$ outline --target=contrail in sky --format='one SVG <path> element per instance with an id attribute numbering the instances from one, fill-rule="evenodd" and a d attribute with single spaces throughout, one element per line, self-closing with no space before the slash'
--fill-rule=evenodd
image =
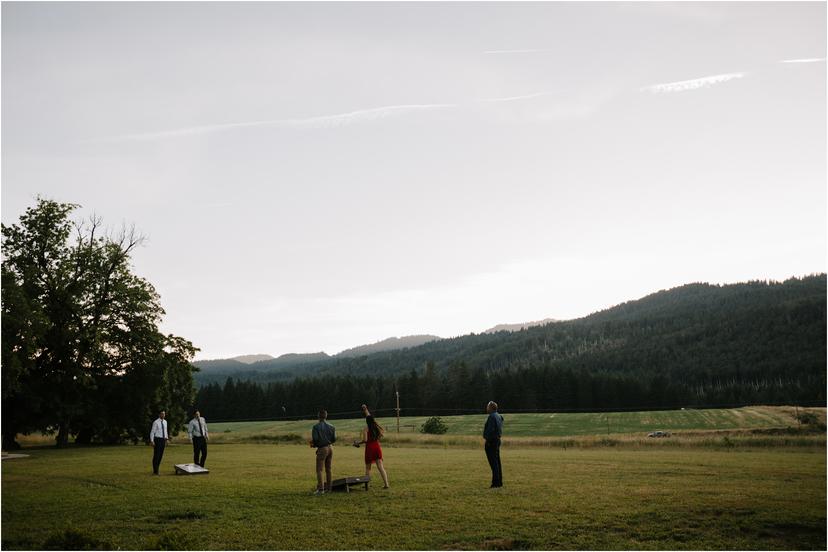
<path id="1" fill-rule="evenodd" d="M 802 59 L 797 59 L 783 60 L 778 63 L 809 63 L 822 62 L 826 61 L 826 58 L 804 58 Z"/>
<path id="2" fill-rule="evenodd" d="M 537 93 L 509 97 L 493 98 L 485 98 L 478 101 L 485 102 L 504 102 L 520 100 L 533 98 L 543 96 L 547 94 L 543 92 L 539 92 Z"/>
<path id="3" fill-rule="evenodd" d="M 272 126 L 279 127 L 308 128 L 337 128 L 357 123 L 378 120 L 394 115 L 427 110 L 455 107 L 455 104 L 406 104 L 386 106 L 337 114 L 304 118 L 266 120 L 197 126 L 161 131 L 123 135 L 91 140 L 86 142 L 103 142 L 138 141 L 186 136 L 211 133 L 234 129 Z"/>
<path id="4" fill-rule="evenodd" d="M 653 93 L 672 92 L 678 92 L 708 87 L 717 84 L 744 77 L 747 73 L 740 73 L 732 73 L 703 77 L 689 80 L 666 83 L 652 85 L 641 88 L 640 91 L 648 91 Z"/>
<path id="5" fill-rule="evenodd" d="M 348 125 L 354 123 L 382 119 L 394 114 L 400 114 L 410 112 L 455 107 L 455 104 L 409 104 L 405 105 L 395 105 L 356 111 L 340 114 L 299 119 L 284 120 L 280 123 L 290 126 L 308 128 L 333 128 Z"/>
<path id="6" fill-rule="evenodd" d="M 491 50 L 482 52 L 485 54 L 509 54 L 532 53 L 545 52 L 550 51 L 545 49 L 510 49 L 508 50 Z"/>

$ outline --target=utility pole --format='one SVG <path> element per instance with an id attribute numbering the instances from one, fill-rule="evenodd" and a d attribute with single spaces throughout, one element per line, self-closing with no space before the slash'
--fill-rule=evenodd
<path id="1" fill-rule="evenodd" d="M 399 391 L 395 389 L 396 399 L 396 406 L 397 428 L 397 432 L 399 435 L 400 431 L 400 414 L 399 395 Z"/>

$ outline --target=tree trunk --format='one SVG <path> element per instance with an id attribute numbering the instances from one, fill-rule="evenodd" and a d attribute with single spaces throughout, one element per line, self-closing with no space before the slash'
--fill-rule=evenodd
<path id="1" fill-rule="evenodd" d="M 86 428 L 80 430 L 76 438 L 74 443 L 82 445 L 87 445 L 91 444 L 93 434 L 91 430 Z"/>
<path id="2" fill-rule="evenodd" d="M 15 441 L 16 434 L 10 433 L 4 433 L 2 436 L 2 449 L 8 451 L 14 450 L 18 450 L 22 447 Z"/>
<path id="3" fill-rule="evenodd" d="M 61 448 L 68 446 L 69 432 L 69 422 L 65 422 L 60 424 L 58 433 L 56 439 L 56 447 Z"/>

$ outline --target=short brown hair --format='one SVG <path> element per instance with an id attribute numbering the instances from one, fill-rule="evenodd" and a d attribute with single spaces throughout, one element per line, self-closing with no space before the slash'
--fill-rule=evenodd
<path id="1" fill-rule="evenodd" d="M 323 408 L 324 409 L 320 409 L 318 415 L 320 420 L 324 420 L 327 419 L 328 414 L 327 410 Z"/>

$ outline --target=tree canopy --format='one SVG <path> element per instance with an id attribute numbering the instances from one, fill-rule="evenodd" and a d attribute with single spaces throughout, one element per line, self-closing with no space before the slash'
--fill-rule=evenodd
<path id="1" fill-rule="evenodd" d="M 71 435 L 84 444 L 92 441 L 113 442 L 144 439 L 154 413 L 165 408 L 171 429 L 183 424 L 194 393 L 191 360 L 197 349 L 184 338 L 160 333 L 158 326 L 164 313 L 157 293 L 149 282 L 131 272 L 131 254 L 143 239 L 131 227 L 115 232 L 105 232 L 98 217 L 75 223 L 70 217 L 79 206 L 40 198 L 20 218 L 18 224 L 2 227 L 2 317 L 3 411 L 2 432 L 4 448 L 13 448 L 16 434 L 36 431 L 55 432 L 58 446 L 65 445 Z"/>

